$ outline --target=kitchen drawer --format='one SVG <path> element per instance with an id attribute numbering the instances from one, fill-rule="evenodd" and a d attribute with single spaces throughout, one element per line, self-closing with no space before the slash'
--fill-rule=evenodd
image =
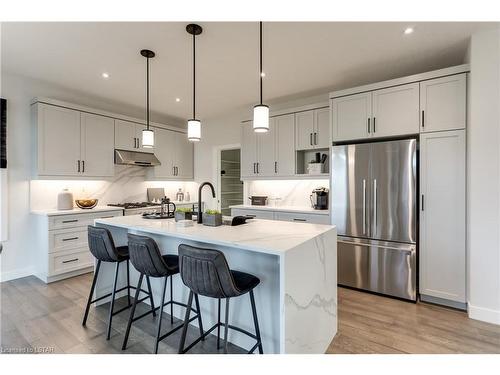
<path id="1" fill-rule="evenodd" d="M 60 229 L 49 231 L 49 253 L 75 249 L 85 247 L 88 245 L 87 227 L 80 227 L 75 229 L 71 228 L 65 229 Z"/>
<path id="2" fill-rule="evenodd" d="M 63 215 L 51 216 L 49 218 L 49 230 L 78 227 L 83 226 L 93 225 L 95 219 L 102 218 L 106 218 L 120 216 L 124 215 L 122 211 L 104 211 L 106 212 L 87 213 Z"/>
<path id="3" fill-rule="evenodd" d="M 328 215 L 312 214 L 295 213 L 287 212 L 275 212 L 275 218 L 276 220 L 296 222 L 302 222 L 316 224 L 330 224 L 330 219 Z"/>
<path id="4" fill-rule="evenodd" d="M 89 267 L 94 265 L 94 259 L 91 254 L 87 247 L 74 250 L 60 252 L 49 254 L 49 266 L 48 275 L 49 277 L 64 273 L 73 271 Z"/>
<path id="5" fill-rule="evenodd" d="M 244 209 L 233 209 L 235 208 L 231 209 L 231 215 L 234 216 L 249 216 L 257 219 L 274 220 L 274 213 L 275 212 L 271 211 Z"/>

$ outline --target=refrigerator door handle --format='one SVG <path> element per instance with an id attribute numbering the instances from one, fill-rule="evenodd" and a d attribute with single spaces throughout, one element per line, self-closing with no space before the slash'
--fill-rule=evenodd
<path id="1" fill-rule="evenodd" d="M 362 210 L 363 210 L 362 214 L 363 226 L 363 234 L 366 234 L 366 179 L 363 179 L 363 205 Z"/>
<path id="2" fill-rule="evenodd" d="M 398 251 L 410 254 L 415 252 L 415 247 L 410 245 L 407 247 L 401 247 L 387 246 L 370 243 L 356 242 L 345 240 L 338 239 L 337 242 L 340 243 L 351 245 L 366 247 L 369 247 L 386 249 Z"/>
<path id="3" fill-rule="evenodd" d="M 373 208 L 373 229 L 372 236 L 375 232 L 376 234 L 377 222 L 377 181 L 375 178 L 373 181 L 373 201 L 374 199 Z"/>

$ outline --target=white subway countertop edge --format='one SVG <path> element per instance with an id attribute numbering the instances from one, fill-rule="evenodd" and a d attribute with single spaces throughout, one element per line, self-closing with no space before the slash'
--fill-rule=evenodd
<path id="1" fill-rule="evenodd" d="M 257 210 L 270 211 L 295 212 L 310 214 L 325 215 L 329 215 L 329 210 L 316 210 L 311 207 L 297 206 L 275 206 L 277 207 L 270 206 L 266 206 L 244 205 L 233 205 L 228 208 L 240 209 Z"/>
<path id="2" fill-rule="evenodd" d="M 91 209 L 86 209 L 74 208 L 70 210 L 45 209 L 31 210 L 31 214 L 37 215 L 52 216 L 66 215 L 75 214 L 87 214 L 95 212 L 100 212 L 123 211 L 123 208 L 110 206 L 97 206 Z"/>

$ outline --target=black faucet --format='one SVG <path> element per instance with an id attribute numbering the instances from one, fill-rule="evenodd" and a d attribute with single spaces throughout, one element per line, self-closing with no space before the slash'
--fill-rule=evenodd
<path id="1" fill-rule="evenodd" d="M 214 186 L 209 182 L 204 182 L 199 186 L 198 195 L 198 214 L 197 221 L 200 225 L 202 222 L 202 213 L 201 209 L 202 203 L 202 195 L 201 197 L 203 187 L 206 185 L 208 185 L 211 189 L 213 197 L 214 199 L 216 196 Z"/>

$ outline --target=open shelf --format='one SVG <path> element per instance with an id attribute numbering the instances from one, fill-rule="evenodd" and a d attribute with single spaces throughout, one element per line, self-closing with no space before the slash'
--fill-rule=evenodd
<path id="1" fill-rule="evenodd" d="M 296 175 L 303 176 L 316 176 L 321 177 L 328 176 L 330 167 L 329 164 L 330 152 L 329 148 L 324 148 L 322 149 L 306 150 L 302 150 L 296 151 Z M 320 153 L 320 157 L 324 154 L 327 155 L 325 163 L 321 167 L 321 173 L 308 173 L 308 167 L 310 162 L 315 159 L 316 153 Z"/>

